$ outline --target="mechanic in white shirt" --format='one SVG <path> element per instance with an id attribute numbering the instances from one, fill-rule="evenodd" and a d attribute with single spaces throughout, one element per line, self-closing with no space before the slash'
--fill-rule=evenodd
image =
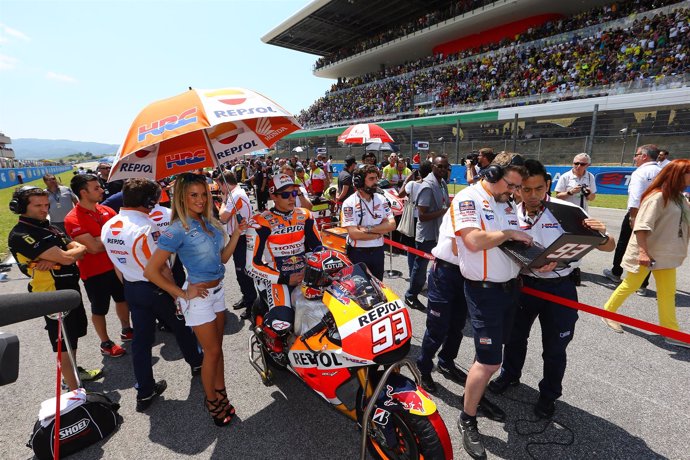
<path id="1" fill-rule="evenodd" d="M 199 351 L 196 338 L 190 328 L 186 327 L 185 323 L 176 319 L 176 307 L 172 297 L 147 280 L 143 273 L 146 265 L 157 245 L 157 240 L 160 233 L 155 223 L 148 216 L 160 198 L 161 188 L 156 182 L 146 179 L 128 179 L 123 186 L 123 206 L 118 214 L 103 225 L 101 232 L 101 239 L 108 255 L 116 270 L 120 273 L 124 286 L 124 294 L 128 304 L 135 335 L 132 344 L 132 362 L 136 379 L 137 397 L 136 411 L 142 412 L 148 408 L 156 397 L 168 388 L 165 379 L 155 382 L 153 377 L 151 348 L 155 340 L 155 322 L 157 318 L 167 325 L 171 326 L 186 362 L 190 365 L 192 376 L 199 375 L 203 357 Z"/>
<path id="2" fill-rule="evenodd" d="M 219 211 L 219 219 L 221 223 L 226 224 L 229 236 L 233 234 L 238 223 L 243 220 L 248 222 L 252 215 L 252 208 L 247 194 L 237 183 L 236 176 L 230 172 L 225 172 L 223 177 L 226 181 L 219 181 L 222 193 L 227 197 Z M 236 278 L 243 296 L 232 306 L 234 310 L 244 309 L 240 316 L 241 319 L 248 319 L 251 308 L 258 295 L 253 280 L 246 272 L 246 249 L 247 243 L 246 232 L 242 232 L 232 256 L 235 267 Z"/>
<path id="3" fill-rule="evenodd" d="M 543 348 L 542 354 L 544 375 L 539 384 L 539 397 L 533 409 L 535 414 L 541 418 L 550 418 L 555 410 L 555 400 L 562 395 L 562 381 L 566 367 L 566 349 L 573 337 L 578 311 L 558 303 L 521 293 L 519 299 L 519 307 L 516 314 L 509 340 L 504 349 L 501 373 L 487 388 L 498 395 L 518 384 L 526 357 L 529 335 L 534 322 L 539 316 Z M 534 241 L 545 247 L 549 246 L 563 234 L 563 229 L 549 209 L 542 205 L 543 200 L 550 201 L 575 207 L 572 203 L 549 197 L 550 184 L 545 167 L 538 161 L 529 159 L 524 162 L 529 176 L 523 181 L 520 193 L 521 202 L 517 207 L 517 215 L 521 230 L 533 237 Z M 575 279 L 570 275 L 579 262 L 572 262 L 565 268 L 542 272 L 522 267 L 522 279 L 525 286 L 578 302 Z M 585 219 L 585 225 L 602 233 L 607 232 L 604 223 L 595 219 Z M 606 238 L 596 249 L 609 252 L 614 250 L 615 241 L 607 234 Z"/>
<path id="4" fill-rule="evenodd" d="M 393 231 L 397 226 L 388 202 L 384 196 L 376 192 L 380 173 L 379 169 L 374 165 L 365 165 L 353 171 L 353 185 L 357 192 L 345 200 L 341 209 L 341 226 L 347 228 L 346 252 L 353 264 L 364 262 L 375 277 L 382 281 L 384 272 L 384 235 Z"/>

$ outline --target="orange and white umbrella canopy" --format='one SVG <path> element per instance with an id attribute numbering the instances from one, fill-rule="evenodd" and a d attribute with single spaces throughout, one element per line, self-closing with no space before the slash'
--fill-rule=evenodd
<path id="1" fill-rule="evenodd" d="M 253 91 L 240 88 L 225 88 L 212 90 L 193 89 L 173 97 L 155 102 L 144 108 L 135 119 L 130 128 L 114 162 L 109 180 L 132 178 L 160 179 L 194 169 L 219 166 L 252 151 L 269 148 L 283 137 L 301 128 L 292 115 L 275 102 Z"/>

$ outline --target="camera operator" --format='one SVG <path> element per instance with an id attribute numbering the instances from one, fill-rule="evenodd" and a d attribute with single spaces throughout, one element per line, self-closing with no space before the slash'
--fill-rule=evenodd
<path id="1" fill-rule="evenodd" d="M 466 170 L 466 178 L 468 185 L 470 185 L 478 181 L 483 171 L 489 166 L 496 156 L 491 148 L 486 147 L 480 149 L 478 152 L 467 155 L 465 162 Z"/>
<path id="2" fill-rule="evenodd" d="M 564 200 L 579 206 L 586 211 L 589 208 L 587 202 L 595 199 L 597 190 L 594 175 L 586 170 L 591 163 L 591 159 L 589 155 L 585 153 L 580 153 L 574 157 L 572 169 L 561 176 L 556 185 L 555 190 L 557 193 L 556 198 Z"/>
<path id="3" fill-rule="evenodd" d="M 47 219 L 50 204 L 48 192 L 32 186 L 24 186 L 15 191 L 9 205 L 11 211 L 20 215 L 18 223 L 11 230 L 8 239 L 9 248 L 23 273 L 31 278 L 28 287 L 28 292 L 44 292 L 70 289 L 80 292 L 79 281 L 79 271 L 75 261 L 84 256 L 87 250 L 86 246 L 72 240 L 57 228 L 51 225 Z M 79 337 L 85 336 L 87 331 L 87 320 L 83 302 L 63 318 L 63 324 L 69 340 L 75 363 Z M 71 391 L 76 389 L 78 384 L 68 353 L 63 353 L 61 359 L 61 368 L 64 381 Z M 45 316 L 46 329 L 54 352 L 58 352 L 58 319 Z M 102 370 L 86 370 L 78 366 L 77 370 L 82 381 L 94 380 L 102 375 Z M 63 352 L 67 351 L 63 339 L 60 343 Z"/>

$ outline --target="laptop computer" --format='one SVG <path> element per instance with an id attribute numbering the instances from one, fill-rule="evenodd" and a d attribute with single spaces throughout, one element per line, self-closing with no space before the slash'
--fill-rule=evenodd
<path id="1" fill-rule="evenodd" d="M 563 232 L 550 246 L 544 247 L 536 243 L 530 246 L 518 241 L 507 241 L 498 247 L 522 265 L 528 268 L 537 268 L 557 261 L 560 268 L 566 266 L 571 262 L 579 260 L 585 255 L 599 245 L 606 237 L 602 234 L 585 226 L 583 222 L 588 217 L 580 207 L 565 205 L 548 201 L 542 201 L 544 206 L 549 209 L 562 228 Z"/>

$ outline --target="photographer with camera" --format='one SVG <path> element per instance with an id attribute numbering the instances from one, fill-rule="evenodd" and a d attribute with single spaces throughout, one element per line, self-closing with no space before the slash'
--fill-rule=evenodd
<path id="1" fill-rule="evenodd" d="M 595 199 L 597 190 L 594 175 L 586 170 L 591 163 L 591 159 L 589 155 L 585 153 L 580 153 L 574 157 L 573 164 L 573 168 L 569 171 L 561 175 L 554 189 L 557 193 L 556 197 L 574 204 L 583 208 L 586 212 L 588 208 L 587 202 Z"/>
<path id="2" fill-rule="evenodd" d="M 486 147 L 481 149 L 477 152 L 473 152 L 467 155 L 463 161 L 466 167 L 466 178 L 468 185 L 472 184 L 479 181 L 482 171 L 488 167 L 496 156 L 491 148 Z"/>

